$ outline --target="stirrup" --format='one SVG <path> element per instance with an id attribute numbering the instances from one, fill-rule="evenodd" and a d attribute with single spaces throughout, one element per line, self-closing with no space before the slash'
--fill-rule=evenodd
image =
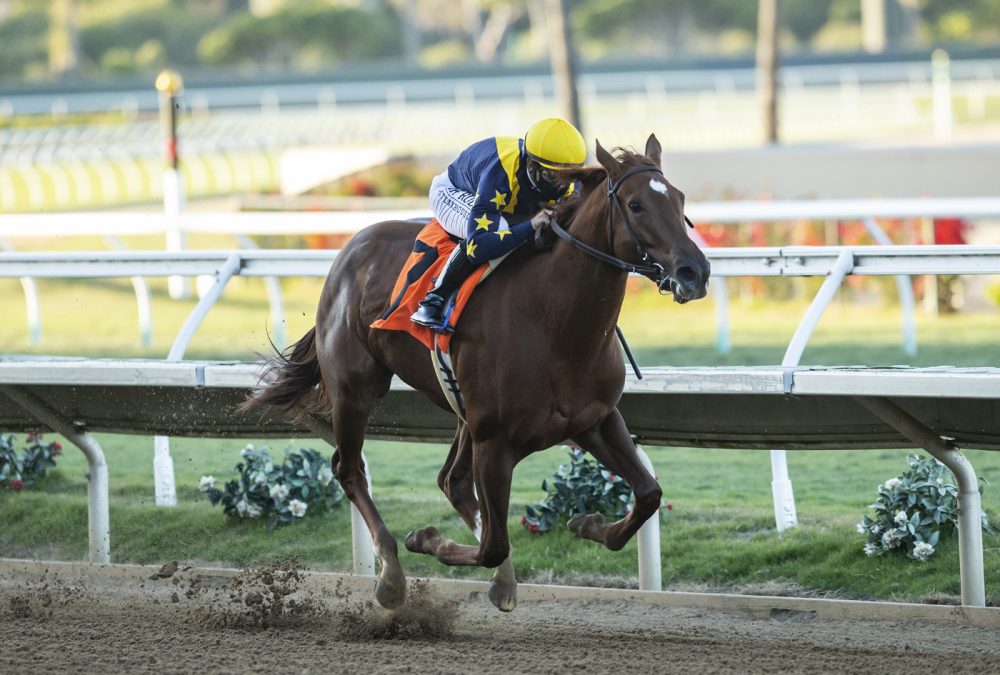
<path id="1" fill-rule="evenodd" d="M 418 324 L 432 329 L 436 331 L 449 333 L 453 332 L 450 326 L 444 325 L 444 319 L 443 315 L 445 307 L 446 300 L 433 293 L 429 293 L 419 304 L 418 308 L 410 317 L 411 321 Z"/>

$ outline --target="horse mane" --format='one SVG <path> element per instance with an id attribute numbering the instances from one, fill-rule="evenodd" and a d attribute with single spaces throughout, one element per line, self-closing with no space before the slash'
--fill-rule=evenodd
<path id="1" fill-rule="evenodd" d="M 589 194 L 603 184 L 607 177 L 607 172 L 605 168 L 600 166 L 564 170 L 560 172 L 560 176 L 580 183 L 581 187 L 578 198 L 568 199 L 556 205 L 553 210 L 559 222 L 565 226 L 569 225 L 580 209 Z M 622 147 L 615 147 L 612 152 L 616 160 L 620 162 L 626 169 L 631 167 L 644 165 L 649 166 L 653 165 L 649 158 L 630 148 Z"/>

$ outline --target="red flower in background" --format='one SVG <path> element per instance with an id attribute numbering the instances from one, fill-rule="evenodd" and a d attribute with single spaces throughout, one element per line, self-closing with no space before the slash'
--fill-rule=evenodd
<path id="1" fill-rule="evenodd" d="M 22 479 L 15 479 L 10 481 L 9 489 L 16 492 L 20 492 L 24 488 L 25 484 Z"/>

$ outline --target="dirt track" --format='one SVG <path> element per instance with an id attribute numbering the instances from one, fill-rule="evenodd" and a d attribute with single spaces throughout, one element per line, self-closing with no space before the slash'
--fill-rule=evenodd
<path id="1" fill-rule="evenodd" d="M 85 580 L 50 574 L 0 585 L 0 672 L 244 673 L 339 672 L 399 673 L 745 672 L 953 672 L 996 673 L 1000 667 L 1000 629 L 915 621 L 823 620 L 808 612 L 772 612 L 768 618 L 696 608 L 654 606 L 621 600 L 568 599 L 523 601 L 513 614 L 500 614 L 479 593 L 460 601 L 446 598 L 422 584 L 412 584 L 409 604 L 396 614 L 370 606 L 370 593 L 336 586 L 318 590 L 292 568 L 260 570 L 225 579 L 207 578 L 182 568 L 161 578 L 119 579 L 102 589 Z"/>

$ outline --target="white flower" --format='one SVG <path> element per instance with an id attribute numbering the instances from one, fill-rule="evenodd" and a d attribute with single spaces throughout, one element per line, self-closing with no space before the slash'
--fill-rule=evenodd
<path id="1" fill-rule="evenodd" d="M 246 517 L 253 518 L 259 518 L 262 514 L 262 509 L 258 506 L 253 504 L 249 504 L 247 510 Z"/>
<path id="2" fill-rule="evenodd" d="M 245 499 L 241 499 L 236 503 L 236 508 L 237 514 L 241 517 L 246 517 L 249 506 Z"/>
<path id="3" fill-rule="evenodd" d="M 283 501 L 289 495 L 289 488 L 283 484 L 279 484 L 271 487 L 269 492 L 270 496 L 274 501 L 279 502 Z"/>
<path id="4" fill-rule="evenodd" d="M 254 473 L 253 479 L 253 483 L 258 485 L 262 485 L 267 483 L 267 475 L 263 471 L 259 471 Z"/>
<path id="5" fill-rule="evenodd" d="M 905 511 L 901 510 L 897 511 L 894 517 L 894 521 L 898 524 L 902 525 L 908 521 L 908 517 Z"/>
<path id="6" fill-rule="evenodd" d="M 881 551 L 880 547 L 872 543 L 866 543 L 864 547 L 864 551 L 865 555 L 870 557 L 876 555 L 878 555 Z"/>
<path id="7" fill-rule="evenodd" d="M 215 481 L 213 476 L 201 476 L 199 484 L 199 491 L 205 492 L 214 487 Z"/>
<path id="8" fill-rule="evenodd" d="M 903 482 L 898 478 L 891 478 L 884 483 L 883 486 L 884 489 L 890 491 L 894 489 L 899 486 Z"/>
<path id="9" fill-rule="evenodd" d="M 328 486 L 333 479 L 334 478 L 332 470 L 328 465 L 324 465 L 320 470 L 318 476 L 324 487 Z"/>
<path id="10" fill-rule="evenodd" d="M 856 524 L 856 530 L 858 534 L 865 534 L 867 533 L 867 529 L 863 521 L 861 521 Z"/>
<path id="11" fill-rule="evenodd" d="M 289 509 L 293 516 L 301 518 L 305 515 L 307 508 L 307 504 L 297 499 L 292 499 L 289 503 Z"/>
<path id="12" fill-rule="evenodd" d="M 883 534 L 881 539 L 882 549 L 889 550 L 898 547 L 901 543 L 899 539 L 896 538 L 894 531 L 889 530 Z"/>
<path id="13" fill-rule="evenodd" d="M 934 552 L 934 547 L 926 542 L 918 542 L 914 544 L 913 553 L 913 557 L 921 561 L 926 561 Z"/>
<path id="14" fill-rule="evenodd" d="M 881 533 L 881 528 L 877 523 L 873 523 L 871 527 L 871 533 L 875 535 L 880 535 Z"/>

